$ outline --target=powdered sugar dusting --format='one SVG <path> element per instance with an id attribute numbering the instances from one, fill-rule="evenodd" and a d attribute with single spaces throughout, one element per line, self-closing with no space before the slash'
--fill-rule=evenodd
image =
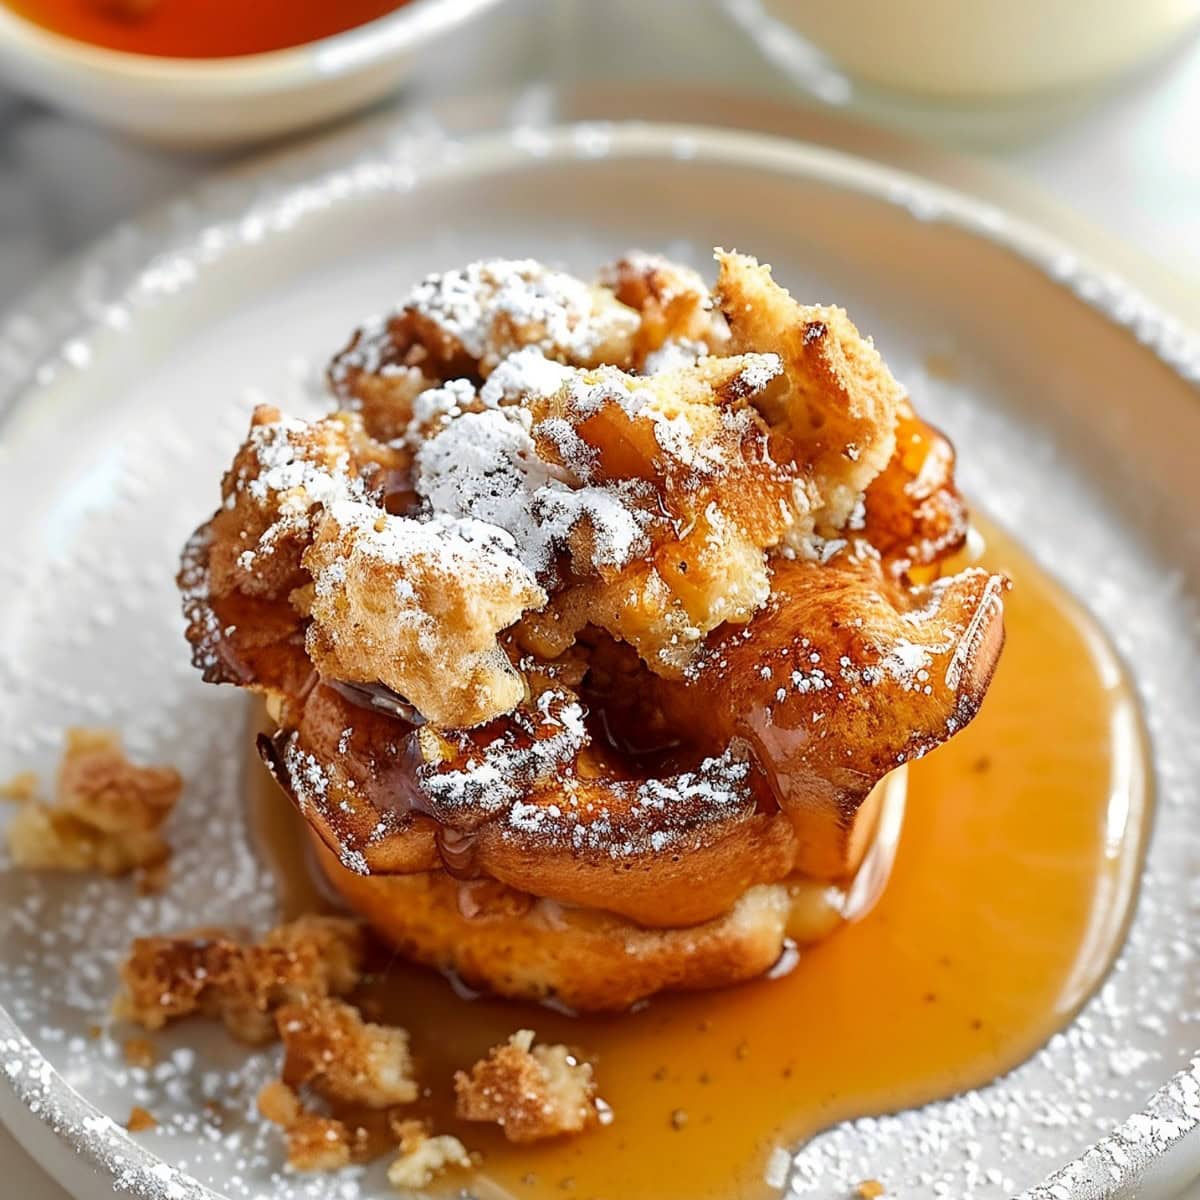
<path id="1" fill-rule="evenodd" d="M 749 762 L 743 746 L 729 746 L 721 755 L 705 758 L 693 770 L 654 779 L 605 781 L 602 793 L 575 776 L 575 760 L 590 740 L 580 703 L 564 692 L 543 692 L 532 714 L 516 714 L 511 724 L 487 745 L 469 751 L 465 762 L 422 767 L 419 778 L 436 815 L 450 824 L 498 818 L 506 838 L 533 838 L 538 845 L 571 845 L 577 852 L 617 858 L 663 851 L 702 836 L 704 827 L 747 815 L 755 808 L 749 781 Z"/>
<path id="2" fill-rule="evenodd" d="M 450 818 L 466 809 L 494 814 L 510 810 L 527 790 L 554 777 L 572 764 L 588 740 L 579 703 L 563 693 L 546 692 L 533 715 L 518 715 L 515 723 L 462 765 L 447 770 L 429 766 L 420 770 L 421 785 L 440 810 Z"/>
<path id="3" fill-rule="evenodd" d="M 621 567 L 646 548 L 645 530 L 651 518 L 645 508 L 630 503 L 638 491 L 636 484 L 571 487 L 541 458 L 521 416 L 529 416 L 524 409 L 499 408 L 464 414 L 451 421 L 422 447 L 417 456 L 417 489 L 436 512 L 488 523 L 510 536 L 516 553 L 530 573 L 546 582 L 552 577 L 556 555 L 567 548 L 574 530 L 585 523 L 590 535 L 590 566 Z"/>
<path id="4" fill-rule="evenodd" d="M 668 338 L 660 347 L 646 356 L 644 370 L 646 374 L 651 375 L 676 370 L 693 365 L 708 353 L 708 349 L 703 343 L 689 339 Z"/>
<path id="5" fill-rule="evenodd" d="M 524 346 L 500 362 L 491 373 L 481 389 L 480 398 L 484 404 L 490 407 L 553 394 L 575 375 L 575 370 L 547 357 L 538 346 Z"/>
<path id="6" fill-rule="evenodd" d="M 373 505 L 340 499 L 329 508 L 330 516 L 339 528 L 352 534 L 355 554 L 401 568 L 419 559 L 431 562 L 446 577 L 467 570 L 497 585 L 537 587 L 517 558 L 517 546 L 510 533 L 494 524 L 468 517 L 437 513 L 427 517 L 408 518 L 386 514 Z M 345 560 L 339 559 L 317 572 L 314 581 L 318 595 L 327 595 L 345 581 Z M 417 601 L 411 590 L 406 592 L 400 579 L 397 596 Z"/>
<path id="7" fill-rule="evenodd" d="M 475 388 L 468 380 L 451 380 L 441 387 L 425 389 L 417 394 L 413 400 L 412 415 L 402 440 L 411 448 L 415 448 L 437 428 L 466 410 L 475 399 Z"/>
<path id="8" fill-rule="evenodd" d="M 249 436 L 249 442 L 260 468 L 258 474 L 246 482 L 245 487 L 256 499 L 265 500 L 298 489 L 304 489 L 315 503 L 323 502 L 347 486 L 349 453 L 341 455 L 333 464 L 321 464 L 299 455 L 296 439 L 308 432 L 308 423 L 292 418 L 285 418 L 253 427 Z"/>
<path id="9" fill-rule="evenodd" d="M 628 376 L 617 368 L 605 366 L 595 371 L 573 377 L 567 384 L 567 393 L 572 411 L 580 417 L 592 416 L 607 404 L 616 405 L 627 417 L 634 418 L 646 407 L 654 403 L 655 394 L 651 388 L 640 383 L 637 378 Z"/>
<path id="10" fill-rule="evenodd" d="M 631 333 L 637 324 L 636 314 L 616 307 L 596 314 L 592 289 L 575 277 L 550 269 L 531 259 L 492 259 L 428 277 L 411 291 L 403 306 L 419 313 L 461 344 L 467 352 L 489 369 L 508 353 L 522 345 L 534 345 L 546 353 L 585 361 L 614 329 Z"/>
<path id="11" fill-rule="evenodd" d="M 387 358 L 391 346 L 386 317 L 373 316 L 362 323 L 353 346 L 341 352 L 333 362 L 330 371 L 330 379 L 335 387 L 343 384 L 354 370 L 372 374 L 382 371 L 389 365 Z"/>
<path id="12" fill-rule="evenodd" d="M 275 519 L 260 536 L 256 544 L 242 552 L 238 563 L 243 569 L 252 570 L 256 554 L 270 549 L 287 533 L 307 533 L 311 529 L 315 510 L 340 498 L 365 502 L 368 494 L 362 479 L 351 471 L 349 451 L 343 449 L 329 462 L 305 453 L 304 440 L 315 427 L 308 423 L 288 416 L 278 420 L 252 426 L 247 442 L 258 469 L 254 476 L 240 471 L 226 503 L 231 507 L 243 490 L 274 514 Z"/>

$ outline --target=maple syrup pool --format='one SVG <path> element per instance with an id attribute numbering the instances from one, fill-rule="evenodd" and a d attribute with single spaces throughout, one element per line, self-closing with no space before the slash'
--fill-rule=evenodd
<path id="1" fill-rule="evenodd" d="M 130 53 L 181 58 L 220 58 L 273 51 L 313 42 L 375 20 L 400 7 L 406 0 L 206 0 L 202 4 L 190 0 L 3 0 L 12 11 L 51 32 L 100 47 Z"/>
<path id="2" fill-rule="evenodd" d="M 843 1119 L 907 1108 L 987 1083 L 1024 1060 L 1068 1022 L 1101 981 L 1120 949 L 1135 900 L 1149 823 L 1151 778 L 1148 750 L 1131 682 L 1097 623 L 1005 533 L 977 519 L 986 544 L 981 565 L 1008 573 L 1015 585 L 1006 600 L 1007 643 L 983 710 L 967 730 L 910 768 L 906 814 L 890 882 L 873 910 L 802 953 L 790 974 L 720 991 L 656 997 L 638 1011 L 616 1016 L 571 1016 L 536 1005 L 468 996 L 432 972 L 392 958 L 356 998 L 371 1018 L 407 1027 L 427 1094 L 412 1110 L 482 1154 L 482 1165 L 467 1186 L 483 1200 L 502 1197 L 614 1200 L 768 1197 L 779 1193 L 764 1180 L 770 1156 Z M 613 1107 L 613 1122 L 581 1136 L 535 1146 L 511 1146 L 492 1126 L 463 1124 L 453 1117 L 453 1075 L 522 1026 L 535 1029 L 540 1040 L 567 1043 L 594 1064 L 601 1096 Z M 286 917 L 330 904 L 308 872 L 302 824 L 254 755 L 247 768 L 252 825 L 277 876 Z M 440 1193 L 458 1194 L 465 1180 L 456 1172 L 441 1180 Z"/>

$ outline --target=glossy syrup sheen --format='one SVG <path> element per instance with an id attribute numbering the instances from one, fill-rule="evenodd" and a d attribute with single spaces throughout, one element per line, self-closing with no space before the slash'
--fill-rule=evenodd
<path id="1" fill-rule="evenodd" d="M 987 1083 L 1024 1060 L 1069 1020 L 1102 978 L 1119 949 L 1136 894 L 1151 800 L 1147 752 L 1134 695 L 1114 653 L 1091 618 L 1008 537 L 984 523 L 985 565 L 1008 572 L 1015 585 L 1006 602 L 1007 644 L 984 709 L 966 732 L 911 767 L 907 812 L 891 881 L 873 911 L 802 954 L 790 975 L 717 992 L 657 997 L 639 1011 L 615 1017 L 573 1017 L 531 1005 L 460 997 L 443 978 L 393 959 L 358 999 L 371 1016 L 408 1027 L 430 1096 L 415 1107 L 484 1156 L 472 1189 L 481 1197 L 689 1200 L 771 1197 L 763 1172 L 774 1147 L 791 1147 L 841 1119 L 904 1109 Z M 614 1111 L 613 1124 L 576 1138 L 532 1147 L 510 1147 L 493 1127 L 461 1124 L 453 1119 L 452 1075 L 521 1026 L 545 1040 L 566 1042 L 594 1063 L 601 1094 Z M 255 760 L 256 818 L 281 877 L 285 906 L 293 912 L 314 906 L 317 892 L 302 867 L 304 841 L 294 816 Z M 463 1185 L 460 1175 L 444 1180 L 447 1193 Z"/>
<path id="2" fill-rule="evenodd" d="M 204 0 L 203 4 L 193 0 L 5 0 L 10 8 L 31 21 L 58 34 L 106 48 L 147 55 L 193 58 L 234 56 L 270 51 L 303 44 L 364 24 L 399 7 L 405 0 Z"/>

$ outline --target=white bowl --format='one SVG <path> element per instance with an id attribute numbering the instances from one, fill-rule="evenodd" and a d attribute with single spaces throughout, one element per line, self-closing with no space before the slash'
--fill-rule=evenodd
<path id="1" fill-rule="evenodd" d="M 494 4 L 498 0 L 412 0 L 386 16 L 327 38 L 277 51 L 210 59 L 189 59 L 136 54 L 99 47 L 47 31 L 0 5 L 0 77 L 31 94 L 96 122 L 160 144 L 193 149 L 225 148 L 286 133 L 336 117 L 380 98 L 403 79 L 427 44 Z"/>

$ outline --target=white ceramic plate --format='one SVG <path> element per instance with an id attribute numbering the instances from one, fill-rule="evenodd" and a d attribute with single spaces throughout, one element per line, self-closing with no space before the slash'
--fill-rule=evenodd
<path id="1" fill-rule="evenodd" d="M 64 724 L 118 725 L 136 754 L 178 764 L 189 784 L 170 831 L 178 850 L 170 893 L 140 900 L 121 882 L 30 876 L 0 869 L 0 1112 L 46 1166 L 80 1197 L 110 1196 L 113 1185 L 154 1200 L 375 1195 L 375 1175 L 310 1180 L 281 1174 L 277 1140 L 247 1115 L 273 1061 L 191 1028 L 163 1038 L 174 1051 L 149 1073 L 124 1066 L 117 1037 L 86 1035 L 105 1015 L 116 962 L 132 933 L 205 923 L 268 924 L 274 899 L 246 840 L 238 802 L 243 702 L 234 692 L 203 687 L 188 665 L 172 578 L 180 543 L 206 511 L 256 395 L 303 406 L 309 377 L 361 317 L 385 307 L 419 274 L 485 254 L 533 254 L 586 272 L 629 245 L 658 248 L 703 266 L 714 242 L 757 251 L 799 295 L 845 303 L 929 413 L 959 444 L 964 482 L 1094 609 L 1133 666 L 1155 743 L 1160 797 L 1140 909 L 1119 966 L 1079 1020 L 1018 1070 L 986 1089 L 914 1112 L 845 1126 L 815 1140 L 796 1155 L 790 1184 L 798 1194 L 843 1195 L 849 1182 L 886 1171 L 890 1196 L 1001 1197 L 1031 1186 L 1039 1197 L 1160 1196 L 1200 1171 L 1200 1076 L 1187 1066 L 1200 1014 L 1200 846 L 1197 607 L 1200 590 L 1200 346 L 1122 283 L 1001 213 L 883 168 L 768 137 L 681 127 L 588 125 L 455 141 L 413 135 L 353 164 L 292 160 L 211 188 L 93 250 L 0 333 L 0 771 L 51 767 Z M 134 1102 L 150 1107 L 163 1125 L 134 1142 L 119 1127 Z M 957 361 L 956 382 L 930 378 L 921 365 L 930 351 Z M 226 1107 L 220 1128 L 200 1117 L 208 1097 Z M 1051 1187 L 1037 1182 L 1070 1161 Z"/>

